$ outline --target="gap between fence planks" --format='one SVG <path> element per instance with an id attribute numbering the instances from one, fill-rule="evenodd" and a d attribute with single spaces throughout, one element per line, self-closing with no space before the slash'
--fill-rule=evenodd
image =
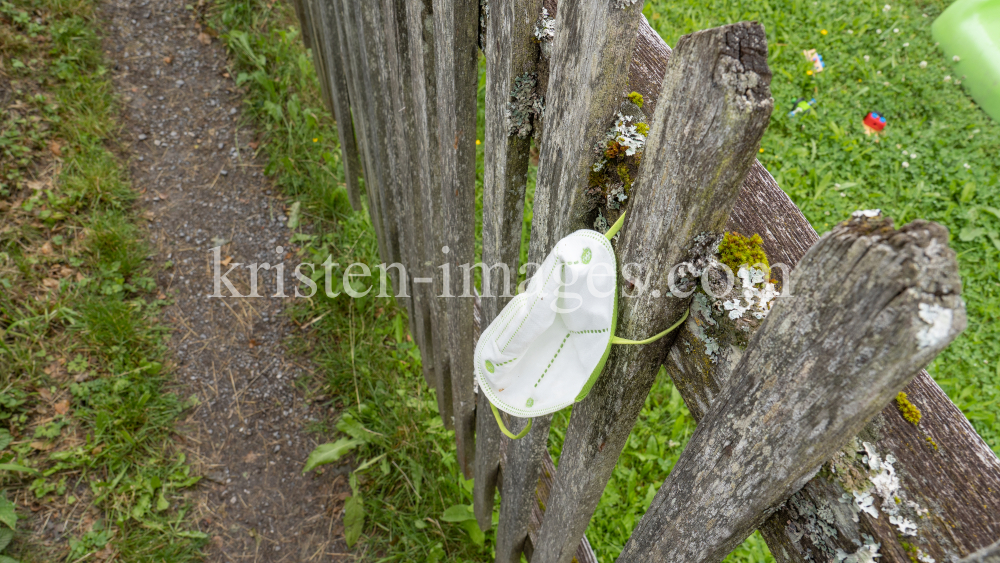
<path id="1" fill-rule="evenodd" d="M 721 560 L 771 514 L 776 506 L 812 478 L 824 463 L 966 327 L 956 255 L 947 245 L 948 231 L 938 224 L 917 220 L 896 232 L 888 219 L 859 217 L 838 225 L 809 251 L 792 274 L 784 297 L 778 300 L 749 344 L 728 385 L 703 419 L 617 561 L 624 563 L 657 560 L 705 563 Z"/>
<path id="2" fill-rule="evenodd" d="M 485 146 L 483 192 L 482 263 L 489 265 L 483 273 L 482 324 L 488 326 L 511 298 L 512 284 L 517 282 L 525 197 L 532 129 L 540 124 L 532 122 L 531 108 L 509 108 L 516 79 L 529 80 L 537 75 L 539 48 L 533 36 L 534 22 L 541 12 L 542 0 L 512 0 L 493 4 L 491 16 L 488 20 L 484 48 L 487 61 L 485 104 Z M 477 521 L 483 532 L 491 528 L 496 482 L 499 470 L 499 450 L 501 434 L 493 418 L 485 415 L 490 412 L 490 403 L 483 392 L 477 398 L 474 505 Z M 521 115 L 523 129 L 511 135 L 511 110 Z M 494 264 L 501 264 L 506 268 L 503 275 L 492 269 Z"/>

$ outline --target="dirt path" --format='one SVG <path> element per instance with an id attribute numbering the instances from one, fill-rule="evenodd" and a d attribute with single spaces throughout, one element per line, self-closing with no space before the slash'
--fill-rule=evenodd
<path id="1" fill-rule="evenodd" d="M 306 403 L 294 388 L 294 380 L 307 369 L 300 360 L 286 355 L 280 343 L 292 328 L 281 318 L 282 298 L 212 299 L 212 248 L 222 243 L 221 257 L 240 263 L 284 261 L 289 236 L 281 200 L 262 173 L 263 162 L 254 158 L 256 131 L 241 126 L 239 94 L 227 73 L 224 46 L 201 31 L 182 0 L 109 0 L 104 13 L 111 26 L 107 31 L 106 52 L 115 63 L 114 81 L 127 107 L 122 134 L 131 146 L 130 173 L 150 221 L 150 239 L 158 251 L 157 261 L 174 263 L 158 281 L 166 296 L 174 301 L 165 315 L 173 331 L 171 342 L 179 393 L 201 400 L 179 435 L 196 469 L 206 476 L 191 497 L 200 528 L 212 537 L 208 550 L 208 561 L 335 561 L 347 551 L 342 540 L 341 502 L 348 489 L 343 475 L 329 470 L 323 477 L 302 476 L 301 467 L 315 444 L 304 428 L 322 415 L 319 409 Z M 249 283 L 246 266 L 228 276 L 245 295 Z M 273 275 L 263 271 L 262 295 L 274 294 Z"/>

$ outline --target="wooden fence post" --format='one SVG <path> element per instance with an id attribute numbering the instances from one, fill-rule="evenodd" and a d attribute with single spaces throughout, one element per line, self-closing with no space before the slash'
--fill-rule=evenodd
<path id="1" fill-rule="evenodd" d="M 308 18 L 304 4 L 304 0 L 291 0 L 292 5 L 300 24 L 300 30 L 302 34 L 303 44 L 307 49 L 311 49 L 313 45 L 311 29 L 311 23 Z"/>
<path id="2" fill-rule="evenodd" d="M 473 352 L 471 336 L 473 327 L 473 297 L 461 297 L 464 290 L 462 265 L 470 266 L 474 260 L 475 164 L 476 115 L 478 76 L 478 46 L 479 0 L 433 0 L 434 20 L 438 131 L 440 150 L 442 202 L 445 234 L 448 252 L 443 256 L 450 268 L 450 297 L 446 299 L 449 321 L 448 342 L 452 382 L 453 412 L 459 463 L 467 479 L 474 476 L 475 400 L 473 386 Z"/>
<path id="3" fill-rule="evenodd" d="M 961 284 L 954 252 L 947 247 L 948 231 L 936 224 L 918 220 L 896 231 L 889 220 L 861 216 L 839 225 L 810 250 L 793 273 L 785 291 L 791 296 L 778 299 L 737 365 L 731 383 L 715 401 L 619 557 L 621 563 L 655 560 L 698 562 L 719 561 L 768 517 L 778 504 L 812 478 L 823 464 L 910 380 L 966 327 L 964 305 L 959 295 Z M 879 492 L 893 498 L 891 476 Z M 915 512 L 898 507 L 901 517 Z M 869 452 L 873 469 L 880 464 Z"/>
<path id="4" fill-rule="evenodd" d="M 621 275 L 618 332 L 627 339 L 642 339 L 659 332 L 680 319 L 690 299 L 670 296 L 669 277 L 676 274 L 681 288 L 692 283 L 671 268 L 687 261 L 692 271 L 704 268 L 715 248 L 768 121 L 773 104 L 768 87 L 770 76 L 766 63 L 766 40 L 762 26 L 743 23 L 704 31 L 683 38 L 664 76 L 663 91 L 670 101 L 657 107 L 618 250 Z M 673 338 L 670 334 L 661 341 L 647 346 L 614 346 L 604 371 L 588 397 L 574 407 L 554 488 L 536 552 L 545 562 L 568 562 L 598 502 Z"/>
<path id="5" fill-rule="evenodd" d="M 537 78 L 538 47 L 533 35 L 534 23 L 541 12 L 542 0 L 514 0 L 510 2 L 494 3 L 487 24 L 487 34 L 484 49 L 487 61 L 484 177 L 483 198 L 483 234 L 484 293 L 482 297 L 482 326 L 488 326 L 507 303 L 517 281 L 530 144 L 533 127 L 534 103 L 540 97 L 535 89 L 520 99 L 532 100 L 529 107 L 515 107 L 519 102 L 512 95 L 518 78 L 526 85 Z M 477 398 L 474 506 L 478 523 L 483 531 L 492 527 L 492 512 L 499 462 L 500 432 L 490 413 L 490 403 L 483 392 Z M 491 269 L 501 264 L 510 275 L 510 280 Z M 518 128 L 512 132 L 515 122 Z"/>
<path id="6" fill-rule="evenodd" d="M 563 3 L 556 16 L 556 31 L 550 65 L 529 251 L 529 263 L 540 263 L 560 238 L 585 222 L 578 198 L 593 161 L 593 146 L 605 132 L 625 92 L 628 68 L 643 2 L 620 7 L 611 2 Z M 527 537 L 529 521 L 552 415 L 535 418 L 528 436 L 509 444 L 507 466 L 517 470 L 505 472 L 496 550 L 498 563 L 518 562 Z M 577 536 L 570 549 L 574 552 L 581 536 Z"/>

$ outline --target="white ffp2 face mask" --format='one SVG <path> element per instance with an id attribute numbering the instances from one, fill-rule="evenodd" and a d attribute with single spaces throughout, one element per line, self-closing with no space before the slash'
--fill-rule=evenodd
<path id="1" fill-rule="evenodd" d="M 610 239 L 620 229 L 624 214 L 606 235 L 590 230 L 580 230 L 560 240 L 532 277 L 525 292 L 516 296 L 482 334 L 475 350 L 475 369 L 480 391 L 486 394 L 501 430 L 510 438 L 521 438 L 530 428 L 530 423 L 517 437 L 508 431 L 499 416 L 497 408 L 514 416 L 531 418 L 555 412 L 585 398 L 603 369 L 613 344 L 644 344 L 658 339 L 681 323 L 648 340 L 636 342 L 614 337 L 617 318 L 617 265 Z"/>

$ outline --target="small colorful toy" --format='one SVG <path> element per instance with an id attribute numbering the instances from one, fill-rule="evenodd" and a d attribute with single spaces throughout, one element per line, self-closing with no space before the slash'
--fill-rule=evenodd
<path id="1" fill-rule="evenodd" d="M 814 98 L 806 102 L 804 98 L 798 98 L 793 104 L 793 109 L 788 114 L 789 117 L 794 118 L 801 114 L 809 112 L 813 110 L 812 106 L 816 104 L 816 99 Z"/>
<path id="2" fill-rule="evenodd" d="M 821 72 L 825 69 L 825 64 L 821 55 L 817 53 L 816 49 L 811 49 L 809 50 L 804 50 L 803 53 L 804 56 L 813 63 L 813 71 L 817 73 Z"/>
<path id="3" fill-rule="evenodd" d="M 869 112 L 862 121 L 867 135 L 871 135 L 873 133 L 879 133 L 883 131 L 886 125 L 886 118 L 875 112 Z"/>

